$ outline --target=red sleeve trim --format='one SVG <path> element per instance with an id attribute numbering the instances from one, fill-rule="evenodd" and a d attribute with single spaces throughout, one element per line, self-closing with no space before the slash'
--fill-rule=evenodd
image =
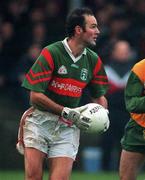
<path id="1" fill-rule="evenodd" d="M 26 78 L 31 85 L 34 85 L 41 82 L 49 81 L 51 78 L 52 77 L 43 78 L 35 80 L 32 80 L 28 74 L 26 74 Z"/>
<path id="2" fill-rule="evenodd" d="M 54 64 L 53 59 L 49 51 L 48 52 L 48 48 L 47 50 L 46 48 L 42 50 L 41 55 L 44 56 L 44 57 L 47 61 L 49 65 L 52 70 L 54 69 Z"/>
<path id="3" fill-rule="evenodd" d="M 100 58 L 99 56 L 98 59 L 98 60 L 95 67 L 93 71 L 93 75 L 95 76 L 99 71 L 101 67 L 102 63 L 101 59 Z"/>
<path id="4" fill-rule="evenodd" d="M 35 78 L 41 76 L 47 75 L 52 73 L 51 72 L 51 71 L 40 72 L 36 73 L 33 72 L 31 68 L 30 71 L 30 73 L 34 79 Z"/>

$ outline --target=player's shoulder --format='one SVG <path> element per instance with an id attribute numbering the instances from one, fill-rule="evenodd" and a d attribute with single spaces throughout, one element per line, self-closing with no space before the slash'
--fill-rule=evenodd
<path id="1" fill-rule="evenodd" d="M 99 57 L 98 54 L 89 48 L 86 48 L 86 53 L 88 57 L 90 57 L 93 61 L 97 61 L 98 57 Z"/>
<path id="2" fill-rule="evenodd" d="M 58 41 L 53 43 L 46 45 L 48 46 L 43 47 L 49 50 L 56 49 L 62 46 L 62 42 L 60 41 Z"/>
<path id="3" fill-rule="evenodd" d="M 145 67 L 145 59 L 142 60 L 138 62 L 133 66 L 132 71 L 133 72 L 138 76 L 141 78 L 143 78 L 144 77 Z M 144 78 L 144 79 L 145 79 L 145 78 Z"/>
<path id="4" fill-rule="evenodd" d="M 98 54 L 94 51 L 91 49 L 87 47 L 86 49 L 87 53 L 93 56 L 98 56 Z"/>
<path id="5" fill-rule="evenodd" d="M 136 71 L 140 71 L 144 70 L 145 72 L 145 67 L 144 69 L 145 65 L 145 59 L 142 60 L 138 62 L 133 66 L 132 70 L 136 72 Z"/>
<path id="6" fill-rule="evenodd" d="M 133 68 L 142 68 L 143 65 L 144 67 L 145 63 L 145 59 L 144 59 L 140 61 L 135 64 Z"/>

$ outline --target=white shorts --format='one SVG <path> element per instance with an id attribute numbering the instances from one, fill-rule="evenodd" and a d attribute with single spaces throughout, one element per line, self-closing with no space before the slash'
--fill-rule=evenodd
<path id="1" fill-rule="evenodd" d="M 26 119 L 25 124 L 23 128 L 24 133 L 23 136 L 24 146 L 27 147 L 32 147 L 37 149 L 47 154 L 49 158 L 56 157 L 69 157 L 73 159 L 75 159 L 76 155 L 78 151 L 80 135 L 80 130 L 75 126 L 69 126 L 65 123 L 59 120 L 59 116 L 53 114 L 48 112 L 38 111 L 40 110 L 35 109 L 31 116 L 28 116 Z"/>

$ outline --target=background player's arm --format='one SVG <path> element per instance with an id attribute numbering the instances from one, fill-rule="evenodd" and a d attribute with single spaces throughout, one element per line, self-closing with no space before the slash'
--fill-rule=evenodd
<path id="1" fill-rule="evenodd" d="M 129 112 L 140 113 L 145 113 L 145 96 L 144 85 L 139 78 L 134 72 L 131 72 L 130 77 L 129 77 L 125 91 L 125 99 L 126 107 Z"/>

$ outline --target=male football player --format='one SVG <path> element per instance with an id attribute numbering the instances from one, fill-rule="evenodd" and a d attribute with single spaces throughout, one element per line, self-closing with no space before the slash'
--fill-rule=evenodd
<path id="1" fill-rule="evenodd" d="M 138 172 L 144 163 L 145 161 L 145 59 L 144 59 L 139 62 L 135 64 L 131 71 L 125 91 L 125 97 L 126 107 L 127 109 L 130 113 L 130 120 L 127 124 L 125 128 L 125 133 L 121 141 L 122 145 L 122 151 L 120 161 L 120 179 L 123 180 L 136 180 Z"/>
<path id="2" fill-rule="evenodd" d="M 102 62 L 98 55 L 87 47 L 90 46 L 95 46 L 99 31 L 97 21 L 90 9 L 86 8 L 78 8 L 69 13 L 66 24 L 67 37 L 63 40 L 52 44 L 45 47 L 32 67 L 26 75 L 26 77 L 23 82 L 22 86 L 29 90 L 30 90 L 30 101 L 33 108 L 32 108 L 26 112 L 22 119 L 23 123 L 21 123 L 23 131 L 21 135 L 23 139 L 25 163 L 25 176 L 26 180 L 42 180 L 44 158 L 47 157 L 49 161 L 49 180 L 68 180 L 70 176 L 73 164 L 78 151 L 80 134 L 80 130 L 86 130 L 89 126 L 89 120 L 80 119 L 81 112 L 87 108 L 87 105 L 80 107 L 78 107 L 83 90 L 87 85 L 90 90 L 92 101 L 100 104 L 107 108 L 107 101 L 104 95 L 106 94 L 108 82 L 106 74 L 104 70 Z"/>

